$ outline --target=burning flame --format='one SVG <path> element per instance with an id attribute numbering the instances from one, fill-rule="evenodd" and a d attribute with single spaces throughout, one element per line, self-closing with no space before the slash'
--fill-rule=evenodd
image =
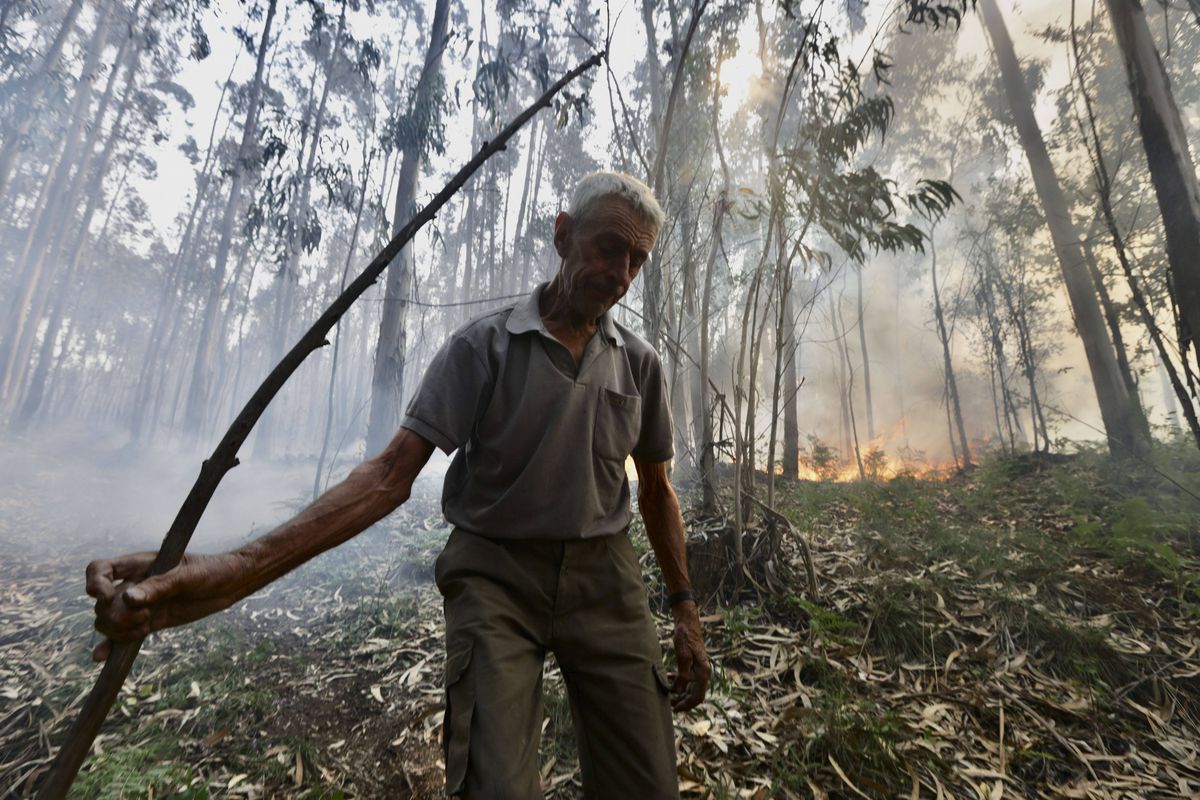
<path id="1" fill-rule="evenodd" d="M 957 470 L 957 465 L 952 463 L 914 462 L 884 456 L 879 463 L 875 463 L 868 467 L 865 463 L 862 475 L 856 461 L 852 459 L 849 463 L 839 464 L 834 469 L 817 471 L 813 466 L 802 461 L 799 466 L 799 479 L 812 481 L 851 482 L 863 479 L 885 481 L 902 476 L 907 476 L 922 479 L 944 479 Z"/>
<path id="2" fill-rule="evenodd" d="M 864 479 L 886 481 L 902 476 L 935 480 L 945 479 L 958 470 L 956 461 L 941 461 L 927 458 L 924 454 L 896 444 L 896 440 L 905 435 L 907 419 L 902 417 L 887 432 L 876 437 L 860 447 L 857 459 L 853 450 L 843 453 L 817 440 L 811 440 L 809 451 L 801 456 L 799 467 L 799 479 L 815 481 L 852 482 Z M 888 454 L 888 450 L 900 452 L 899 456 Z"/>
<path id="3" fill-rule="evenodd" d="M 818 440 L 810 440 L 810 447 L 801 454 L 797 472 L 799 480 L 849 483 L 862 480 L 887 481 L 903 476 L 924 480 L 944 480 L 958 471 L 960 465 L 954 460 L 929 459 L 923 452 L 911 450 L 905 446 L 895 444 L 904 435 L 906 419 L 899 419 L 889 431 L 876 437 L 860 447 L 859 458 L 854 455 L 853 448 L 847 454 Z M 638 477 L 633 457 L 626 457 L 625 469 L 629 482 L 636 482 Z M 985 451 L 991 442 L 985 439 L 973 441 L 971 445 L 977 453 Z M 784 475 L 783 464 L 777 463 L 775 467 L 776 475 Z M 897 454 L 888 455 L 888 449 Z M 863 464 L 860 472 L 859 459 Z"/>

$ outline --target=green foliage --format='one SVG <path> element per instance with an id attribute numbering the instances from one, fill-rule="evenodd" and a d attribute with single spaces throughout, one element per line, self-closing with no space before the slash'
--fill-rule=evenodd
<path id="1" fill-rule="evenodd" d="M 812 709 L 792 709 L 800 736 L 782 746 L 770 769 L 781 784 L 796 792 L 808 790 L 807 776 L 828 770 L 831 759 L 852 776 L 857 786 L 877 796 L 890 796 L 906 775 L 904 760 L 896 749 L 905 733 L 903 722 L 894 714 L 865 699 L 856 698 L 835 687 L 818 694 Z"/>
<path id="2" fill-rule="evenodd" d="M 787 595 L 787 602 L 803 610 L 807 617 L 810 630 L 815 638 L 829 644 L 847 644 L 856 643 L 861 640 L 861 628 L 858 623 L 834 611 L 795 595 Z"/>
<path id="3" fill-rule="evenodd" d="M 869 641 L 895 664 L 911 661 L 939 662 L 948 656 L 953 644 L 940 632 L 938 606 L 945 603 L 927 581 L 913 580 L 897 583 L 881 582 L 872 600 L 873 606 L 870 610 Z"/>
<path id="4" fill-rule="evenodd" d="M 1000 603 L 1000 611 L 1015 642 L 1037 655 L 1049 670 L 1060 677 L 1076 680 L 1093 688 L 1114 690 L 1126 684 L 1144 672 L 1148 665 L 1134 657 L 1115 650 L 1103 630 L 1085 627 L 1054 614 L 1043 607 L 1023 599 L 1010 599 Z"/>
<path id="5" fill-rule="evenodd" d="M 936 30 L 952 24 L 957 29 L 961 24 L 963 15 L 974 8 L 977 0 L 905 0 L 904 8 L 907 13 L 906 20 L 911 23 L 918 25 L 930 25 Z"/>
<path id="6" fill-rule="evenodd" d="M 862 457 L 864 471 L 868 479 L 874 480 L 878 480 L 882 477 L 883 472 L 887 465 L 887 457 L 883 450 L 873 445 Z"/>
<path id="7" fill-rule="evenodd" d="M 809 435 L 809 451 L 801 457 L 802 462 L 807 466 L 822 480 L 829 480 L 836 476 L 841 466 L 840 458 L 834 448 L 826 444 L 818 437 L 814 435 Z"/>
<path id="8" fill-rule="evenodd" d="M 852 166 L 855 158 L 875 136 L 882 140 L 895 118 L 895 107 L 888 94 L 866 92 L 857 67 L 849 61 L 842 65 L 832 88 L 819 93 L 813 101 L 817 112 L 807 114 L 792 144 L 779 150 L 780 185 L 772 190 L 782 197 L 801 230 L 813 224 L 830 237 L 850 258 L 862 264 L 871 252 L 896 252 L 906 249 L 923 250 L 926 234 L 914 224 L 900 222 L 898 204 L 902 202 L 931 222 L 941 218 L 959 196 L 946 181 L 921 179 L 914 191 L 903 193 L 894 181 L 881 175 L 873 166 Z M 884 85 L 890 64 L 881 56 L 875 57 L 872 71 L 877 85 Z"/>
<path id="9" fill-rule="evenodd" d="M 353 620 L 342 629 L 342 640 L 345 645 L 357 644 L 370 637 L 391 638 L 402 638 L 417 619 L 416 609 L 418 600 L 411 594 L 387 595 L 374 598 L 367 598 L 362 602 L 360 612 L 354 616 Z"/>
<path id="10" fill-rule="evenodd" d="M 120 800 L 135 796 L 166 796 L 196 800 L 210 797 L 205 784 L 190 786 L 194 774 L 172 736 L 162 732 L 138 743 L 92 756 L 89 768 L 80 773 L 72 789 L 72 796 L 85 800 Z"/>
<path id="11" fill-rule="evenodd" d="M 748 633 L 753 625 L 762 615 L 762 610 L 755 606 L 737 605 L 721 608 L 720 612 L 724 626 L 730 638 L 734 642 L 738 641 Z"/>

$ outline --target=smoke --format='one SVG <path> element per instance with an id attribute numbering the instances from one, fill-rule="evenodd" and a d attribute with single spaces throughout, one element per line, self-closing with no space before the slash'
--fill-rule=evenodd
<path id="1" fill-rule="evenodd" d="M 13 552 L 81 558 L 81 565 L 93 558 L 158 548 L 210 451 L 163 443 L 132 450 L 125 447 L 129 434 L 81 425 L 62 425 L 32 438 L 0 440 L 0 547 Z M 314 464 L 306 459 L 280 461 L 243 458 L 243 463 L 227 474 L 204 514 L 189 546 L 189 551 L 214 552 L 235 547 L 288 519 L 311 500 Z M 448 461 L 439 451 L 422 474 L 413 495 L 437 495 Z M 333 471 L 332 484 L 343 478 L 355 464 L 341 461 Z"/>

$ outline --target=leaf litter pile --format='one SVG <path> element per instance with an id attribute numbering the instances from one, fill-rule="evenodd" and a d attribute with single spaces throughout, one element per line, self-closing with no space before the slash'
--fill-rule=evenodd
<path id="1" fill-rule="evenodd" d="M 729 538 L 729 522 L 687 515 L 694 569 L 709 598 L 702 613 L 715 672 L 708 699 L 699 709 L 675 719 L 684 797 L 957 797 L 1179 798 L 1200 795 L 1200 599 L 1198 501 L 1157 472 L 1084 454 L 1060 461 L 1026 458 L 993 461 L 964 478 L 847 483 L 780 482 L 775 506 L 792 524 L 765 561 L 751 563 L 739 590 L 728 571 L 714 580 L 701 562 Z M 432 583 L 432 563 L 447 533 L 431 486 L 378 527 L 283 579 L 224 614 L 149 639 L 72 792 L 76 797 L 441 797 L 442 628 L 440 599 Z M 99 669 L 90 663 L 91 609 L 81 585 L 85 556 L 67 557 L 16 547 L 0 566 L 0 797 L 28 797 Z M 548 797 L 580 797 L 580 780 L 566 692 L 552 661 L 547 667 L 541 777 Z M 11 503 L 0 519 L 0 543 L 39 525 Z M 663 595 L 642 531 L 634 530 L 655 607 Z M 1200 484 L 1195 459 L 1176 459 L 1169 467 L 1186 488 Z M 745 534 L 749 553 L 771 525 L 756 509 Z M 807 540 L 820 592 L 812 596 L 805 575 L 799 537 Z M 669 653 L 668 617 L 659 616 L 665 651 Z"/>

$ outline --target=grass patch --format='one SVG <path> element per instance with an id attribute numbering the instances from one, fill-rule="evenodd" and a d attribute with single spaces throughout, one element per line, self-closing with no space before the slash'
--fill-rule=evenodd
<path id="1" fill-rule="evenodd" d="M 788 603 L 800 609 L 806 615 L 810 631 L 815 639 L 827 644 L 842 645 L 858 644 L 861 640 L 862 630 L 860 624 L 838 613 L 793 594 L 786 597 Z"/>
<path id="2" fill-rule="evenodd" d="M 804 737 L 787 743 L 770 765 L 771 773 L 783 787 L 801 795 L 809 793 L 807 779 L 831 772 L 830 760 L 836 761 L 860 789 L 876 796 L 893 796 L 895 789 L 906 781 L 907 771 L 904 760 L 898 752 L 898 746 L 907 734 L 902 721 L 894 714 L 865 699 L 855 698 L 836 690 L 822 693 L 811 709 L 794 709 L 798 729 Z M 828 785 L 827 780 L 815 781 Z"/>
<path id="3" fill-rule="evenodd" d="M 362 598 L 356 613 L 347 616 L 339 637 L 340 646 L 352 647 L 374 637 L 378 638 L 395 639 L 403 638 L 420 619 L 420 601 L 416 595 L 410 592 L 401 594 Z"/>
<path id="4" fill-rule="evenodd" d="M 998 607 L 998 613 L 1008 627 L 1014 642 L 1038 656 L 1041 663 L 1052 673 L 1061 678 L 1077 681 L 1081 684 L 1105 694 L 1142 676 L 1145 666 L 1141 660 L 1113 649 L 1103 630 L 1076 625 L 1039 607 L 1020 600 L 1003 600 Z"/>
<path id="5" fill-rule="evenodd" d="M 88 770 L 81 772 L 72 788 L 71 796 L 83 800 L 117 800 L 133 796 L 169 796 L 175 798 L 208 798 L 209 794 L 206 784 L 192 785 L 194 774 L 189 766 L 178 762 L 183 755 L 174 738 L 164 731 L 160 731 L 139 743 L 93 756 Z"/>
<path id="6" fill-rule="evenodd" d="M 871 598 L 869 640 L 875 649 L 894 663 L 940 661 L 948 655 L 953 645 L 939 629 L 942 619 L 937 609 L 939 597 L 931 584 L 922 580 L 904 580 L 896 582 L 887 581 L 879 584 Z"/>

